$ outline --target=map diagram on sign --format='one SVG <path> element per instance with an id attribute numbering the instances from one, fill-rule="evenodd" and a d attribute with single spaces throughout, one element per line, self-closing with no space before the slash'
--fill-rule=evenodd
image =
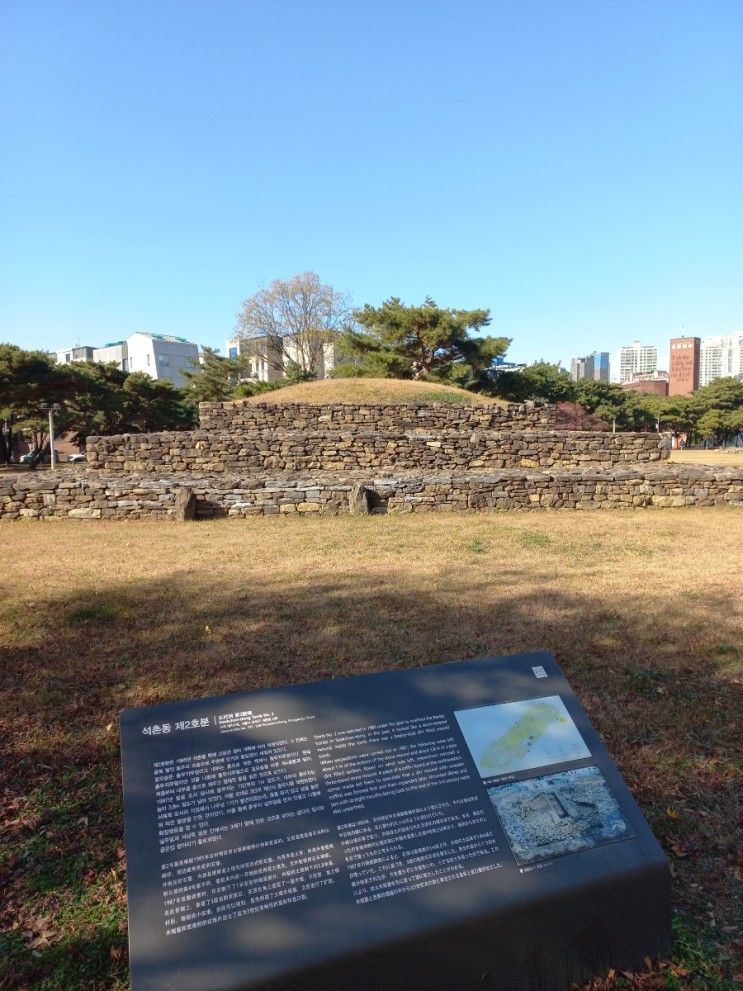
<path id="1" fill-rule="evenodd" d="M 541 698 L 455 711 L 455 716 L 481 776 L 492 777 L 589 757 L 590 752 L 559 696 Z"/>

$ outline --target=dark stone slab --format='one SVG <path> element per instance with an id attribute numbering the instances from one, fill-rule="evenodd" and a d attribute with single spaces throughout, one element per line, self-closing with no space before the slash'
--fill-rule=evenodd
<path id="1" fill-rule="evenodd" d="M 124 711 L 120 717 L 128 867 L 132 991 L 293 991 L 480 989 L 556 991 L 612 968 L 639 969 L 644 959 L 670 953 L 669 874 L 663 853 L 551 654 L 538 653 L 414 669 Z"/>

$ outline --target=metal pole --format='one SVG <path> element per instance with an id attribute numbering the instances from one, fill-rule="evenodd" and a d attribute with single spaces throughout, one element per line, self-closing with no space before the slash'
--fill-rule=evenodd
<path id="1" fill-rule="evenodd" d="M 56 470 L 55 450 L 54 443 L 54 433 L 53 410 L 53 406 L 50 406 L 48 411 L 49 421 L 50 451 L 51 460 L 50 463 L 51 470 Z"/>

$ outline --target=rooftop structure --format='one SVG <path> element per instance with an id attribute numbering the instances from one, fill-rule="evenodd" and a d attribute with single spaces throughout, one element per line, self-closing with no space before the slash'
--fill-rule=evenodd
<path id="1" fill-rule="evenodd" d="M 84 362 L 87 361 L 93 361 L 94 348 L 87 346 L 78 346 L 59 350 L 54 352 L 57 364 L 66 364 L 78 361 Z"/>

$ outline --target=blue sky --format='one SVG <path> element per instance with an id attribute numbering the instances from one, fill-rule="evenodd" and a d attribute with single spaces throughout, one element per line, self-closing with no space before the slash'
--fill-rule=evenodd
<path id="1" fill-rule="evenodd" d="M 105 343 L 137 330 L 173 333 L 223 348 L 242 300 L 273 279 L 310 269 L 361 304 L 396 295 L 413 304 L 430 294 L 443 306 L 491 308 L 491 333 L 513 337 L 509 358 L 569 362 L 571 356 L 641 340 L 666 350 L 668 338 L 682 331 L 703 336 L 743 330 L 743 6 L 738 0 L 523 0 L 387 2 L 383 0 L 174 0 L 3 0 L 0 12 L 0 339 L 41 349 Z"/>

